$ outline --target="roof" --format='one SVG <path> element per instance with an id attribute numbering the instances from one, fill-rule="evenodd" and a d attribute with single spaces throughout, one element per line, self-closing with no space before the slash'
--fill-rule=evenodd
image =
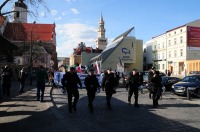
<path id="1" fill-rule="evenodd" d="M 4 34 L 6 37 L 12 41 L 34 41 L 41 40 L 43 42 L 54 42 L 53 38 L 53 34 L 55 34 L 55 24 L 42 24 L 24 23 L 7 23 L 7 25 L 5 29 Z"/>
<path id="2" fill-rule="evenodd" d="M 118 38 L 127 36 L 134 28 L 133 26 L 132 28 L 123 33 L 114 39 L 113 41 L 117 40 Z"/>
<path id="3" fill-rule="evenodd" d="M 131 28 L 117 37 L 112 41 L 112 43 L 107 45 L 105 50 L 102 51 L 100 55 L 94 57 L 90 60 L 94 60 L 97 59 L 101 57 L 102 63 L 107 59 L 107 58 L 115 49 L 123 40 L 134 28 L 133 26 L 132 28 Z"/>
<path id="4" fill-rule="evenodd" d="M 8 39 L 1 35 L 0 36 L 0 49 L 3 50 L 1 49 L 6 50 L 11 50 L 9 49 L 14 50 L 18 49 L 18 48 L 15 44 L 11 43 Z"/>

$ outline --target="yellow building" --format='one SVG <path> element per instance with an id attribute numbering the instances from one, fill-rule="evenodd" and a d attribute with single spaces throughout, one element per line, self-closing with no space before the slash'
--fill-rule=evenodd
<path id="1" fill-rule="evenodd" d="M 134 68 L 135 68 L 140 71 L 144 70 L 143 69 L 143 44 L 142 40 L 139 40 L 132 36 L 128 36 L 134 28 L 132 28 L 130 29 L 114 39 L 111 44 L 109 44 L 107 45 L 105 50 L 103 50 L 101 54 L 91 59 L 91 63 L 95 64 L 97 61 L 101 70 L 105 70 L 109 68 L 113 69 L 111 70 L 124 71 L 130 71 Z"/>

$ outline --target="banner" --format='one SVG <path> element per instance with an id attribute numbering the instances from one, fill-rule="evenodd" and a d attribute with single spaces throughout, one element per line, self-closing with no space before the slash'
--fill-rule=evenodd
<path id="1" fill-rule="evenodd" d="M 196 49 L 200 48 L 200 27 L 192 27 L 188 26 L 187 29 L 187 45 L 189 49 L 191 48 L 195 49 L 196 47 Z"/>
<path id="2" fill-rule="evenodd" d="M 62 83 L 61 83 L 63 76 L 65 73 L 66 72 L 54 72 L 54 81 L 55 85 L 60 86 L 62 87 Z M 85 86 L 84 82 L 86 77 L 87 77 L 88 74 L 77 73 L 77 74 L 81 81 L 83 89 Z M 96 74 L 96 76 L 98 80 L 100 87 L 101 85 L 103 76 L 100 74 Z"/>

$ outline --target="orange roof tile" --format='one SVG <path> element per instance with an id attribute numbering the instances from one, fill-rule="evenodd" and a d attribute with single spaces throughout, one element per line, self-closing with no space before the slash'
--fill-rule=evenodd
<path id="1" fill-rule="evenodd" d="M 42 24 L 24 23 L 8 23 L 4 32 L 4 35 L 9 39 L 15 41 L 31 41 L 29 40 L 35 41 L 40 40 L 44 42 L 56 42 L 53 39 L 53 34 L 55 35 L 55 24 Z M 55 39 L 55 37 L 54 38 Z"/>

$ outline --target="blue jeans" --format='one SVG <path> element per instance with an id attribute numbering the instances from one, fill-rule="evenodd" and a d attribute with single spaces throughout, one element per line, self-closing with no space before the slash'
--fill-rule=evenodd
<path id="1" fill-rule="evenodd" d="M 40 97 L 42 102 L 43 101 L 45 88 L 45 83 L 37 82 L 37 98 L 39 101 Z M 41 95 L 40 93 L 41 91 Z"/>

